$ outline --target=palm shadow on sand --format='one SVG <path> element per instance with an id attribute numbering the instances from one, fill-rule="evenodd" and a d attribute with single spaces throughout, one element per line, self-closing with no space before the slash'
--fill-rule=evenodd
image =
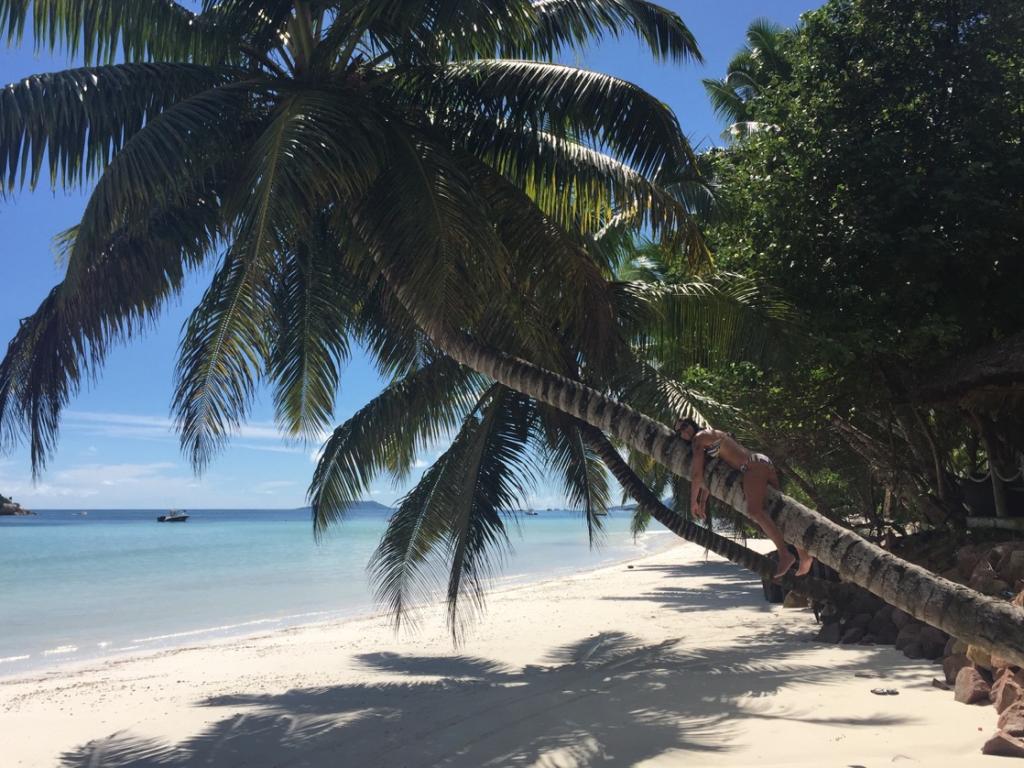
<path id="1" fill-rule="evenodd" d="M 465 656 L 425 656 L 379 653 L 358 657 L 363 666 L 397 676 L 400 681 L 298 689 L 275 695 L 238 694 L 211 698 L 198 705 L 224 710 L 226 716 L 183 742 L 169 744 L 121 733 L 93 741 L 62 756 L 62 766 L 121 768 L 151 766 L 436 766 L 627 765 L 676 749 L 695 754 L 726 751 L 743 732 L 745 717 L 795 719 L 804 722 L 876 727 L 911 722 L 911 718 L 888 716 L 841 720 L 818 717 L 807 711 L 772 709 L 754 712 L 743 706 L 738 697 L 765 697 L 798 680 L 826 682 L 844 670 L 834 665 L 818 670 L 786 663 L 786 657 L 808 647 L 779 631 L 744 641 L 742 645 L 698 654 L 679 653 L 675 640 L 647 646 L 625 632 L 607 632 L 552 650 L 548 665 L 511 669 L 489 660 Z M 737 655 L 761 662 L 736 664 Z"/>

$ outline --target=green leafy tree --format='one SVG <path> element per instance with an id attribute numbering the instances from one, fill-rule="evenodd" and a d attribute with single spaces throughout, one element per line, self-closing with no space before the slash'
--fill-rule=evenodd
<path id="1" fill-rule="evenodd" d="M 713 154 L 714 176 L 730 219 L 716 221 L 709 231 L 720 264 L 770 282 L 801 312 L 817 340 L 806 346 L 798 369 L 779 371 L 736 391 L 742 403 L 759 401 L 763 431 L 777 436 L 780 454 L 798 454 L 806 441 L 818 457 L 842 455 L 856 460 L 806 462 L 808 477 L 838 470 L 845 480 L 831 487 L 861 501 L 858 516 L 866 524 L 894 498 L 903 515 L 935 523 L 964 515 L 959 479 L 965 468 L 964 453 L 979 420 L 994 420 L 995 440 L 1021 451 L 1019 416 L 1003 394 L 966 419 L 957 403 L 925 395 L 923 390 L 965 355 L 1006 341 L 1023 329 L 1017 299 L 1024 287 L 1020 244 L 1024 235 L 1024 122 L 1024 12 L 1019 3 L 996 0 L 936 0 L 910 4 L 880 0 L 835 0 L 803 17 L 801 25 L 784 39 L 775 56 L 785 61 L 786 76 L 767 79 L 746 104 L 751 119 L 776 126 Z M 757 389 L 780 392 L 771 409 Z M 862 488 L 865 470 L 877 478 L 869 493 Z"/>

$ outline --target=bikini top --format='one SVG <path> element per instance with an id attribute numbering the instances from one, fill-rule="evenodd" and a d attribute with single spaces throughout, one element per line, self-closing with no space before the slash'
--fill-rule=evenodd
<path id="1" fill-rule="evenodd" d="M 706 457 L 711 459 L 718 458 L 721 449 L 722 439 L 718 439 L 718 440 L 708 444 L 704 450 Z"/>

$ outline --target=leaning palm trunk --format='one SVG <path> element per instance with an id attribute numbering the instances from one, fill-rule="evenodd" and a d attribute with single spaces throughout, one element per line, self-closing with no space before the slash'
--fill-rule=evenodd
<path id="1" fill-rule="evenodd" d="M 631 468 L 601 431 L 586 424 L 582 429 L 588 443 L 612 473 L 622 487 L 638 504 L 641 510 L 647 512 L 656 520 L 678 536 L 703 547 L 738 565 L 756 573 L 764 579 L 773 579 L 776 567 L 771 559 L 733 540 L 715 533 L 710 527 L 700 526 L 684 518 L 662 503 L 648 486 Z M 780 582 L 784 590 L 794 590 L 817 599 L 827 598 L 833 591 L 833 585 L 823 580 L 807 577 L 798 579 L 788 573 Z"/>
<path id="2" fill-rule="evenodd" d="M 845 581 L 853 582 L 907 613 L 960 639 L 998 654 L 1017 664 L 1024 665 L 1024 611 L 1004 601 L 989 598 L 899 558 L 788 497 L 769 488 L 766 510 L 788 541 L 802 546 L 824 563 L 835 569 Z M 563 411 L 607 433 L 656 460 L 681 477 L 691 477 L 691 451 L 687 443 L 659 423 L 589 387 L 519 359 L 488 349 L 468 336 L 450 331 L 446 325 L 413 310 L 422 327 L 440 349 L 457 361 L 510 388 Z M 745 515 L 747 509 L 739 473 L 717 459 L 706 463 L 705 482 L 711 494 Z M 395 291 L 404 300 L 404 290 Z"/>

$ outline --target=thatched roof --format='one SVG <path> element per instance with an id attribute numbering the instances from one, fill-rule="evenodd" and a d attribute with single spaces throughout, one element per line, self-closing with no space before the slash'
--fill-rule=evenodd
<path id="1" fill-rule="evenodd" d="M 933 370 L 918 388 L 918 395 L 924 401 L 935 405 L 954 404 L 969 410 L 993 414 L 1019 409 L 1024 399 L 1024 332 L 994 343 L 984 348 L 960 357 Z"/>

